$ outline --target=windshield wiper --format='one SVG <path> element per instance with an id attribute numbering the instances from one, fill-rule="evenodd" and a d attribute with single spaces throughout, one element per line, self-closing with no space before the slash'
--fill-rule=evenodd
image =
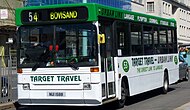
<path id="1" fill-rule="evenodd" d="M 32 71 L 36 71 L 37 68 L 41 67 L 41 66 L 46 64 L 48 62 L 47 58 L 49 57 L 50 51 L 44 50 L 46 51 L 42 54 L 40 56 L 38 59 L 37 63 L 34 63 L 36 64 L 32 67 Z"/>
<path id="2" fill-rule="evenodd" d="M 74 70 L 78 70 L 80 68 L 72 63 L 68 63 L 69 66 Z"/>
<path id="3" fill-rule="evenodd" d="M 36 71 L 37 67 L 38 68 L 43 64 L 40 62 L 39 62 L 35 63 L 36 64 L 32 67 L 32 71 Z"/>
<path id="4" fill-rule="evenodd" d="M 74 70 L 78 70 L 80 68 L 73 63 L 78 62 L 78 59 L 77 58 L 71 58 L 67 64 Z"/>

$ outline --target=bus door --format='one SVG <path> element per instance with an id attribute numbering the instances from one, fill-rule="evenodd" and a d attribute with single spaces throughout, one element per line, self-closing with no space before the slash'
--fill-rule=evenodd
<path id="1" fill-rule="evenodd" d="M 109 25 L 101 24 L 100 31 L 101 33 L 105 34 L 105 44 L 101 44 L 100 46 L 101 62 L 101 69 L 102 75 L 100 76 L 104 77 L 101 79 L 103 80 L 102 87 L 102 95 L 103 99 L 106 98 L 106 99 L 109 98 L 115 97 L 116 92 L 115 87 L 115 79 L 114 62 L 113 52 L 112 51 L 114 50 L 113 47 L 113 41 L 114 43 L 112 36 L 111 25 Z"/>

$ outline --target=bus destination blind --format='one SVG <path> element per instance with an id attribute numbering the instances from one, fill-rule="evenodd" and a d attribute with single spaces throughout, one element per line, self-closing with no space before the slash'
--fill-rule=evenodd
<path id="1" fill-rule="evenodd" d="M 21 20 L 23 24 L 28 24 L 45 23 L 50 23 L 61 22 L 78 21 L 84 21 L 88 19 L 88 11 L 86 7 L 69 7 L 65 8 L 66 7 L 62 8 L 56 8 L 36 10 L 23 10 L 21 14 Z"/>

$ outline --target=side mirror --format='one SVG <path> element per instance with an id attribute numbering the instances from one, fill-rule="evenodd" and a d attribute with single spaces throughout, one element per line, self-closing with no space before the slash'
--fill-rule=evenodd
<path id="1" fill-rule="evenodd" d="M 104 44 L 105 42 L 105 34 L 98 34 L 98 43 L 100 44 Z"/>

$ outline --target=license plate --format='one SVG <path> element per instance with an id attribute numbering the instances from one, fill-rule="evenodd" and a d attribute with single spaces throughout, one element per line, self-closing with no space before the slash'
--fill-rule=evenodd
<path id="1" fill-rule="evenodd" d="M 47 96 L 52 97 L 65 97 L 66 95 L 66 93 L 64 92 L 49 92 L 48 91 Z"/>

